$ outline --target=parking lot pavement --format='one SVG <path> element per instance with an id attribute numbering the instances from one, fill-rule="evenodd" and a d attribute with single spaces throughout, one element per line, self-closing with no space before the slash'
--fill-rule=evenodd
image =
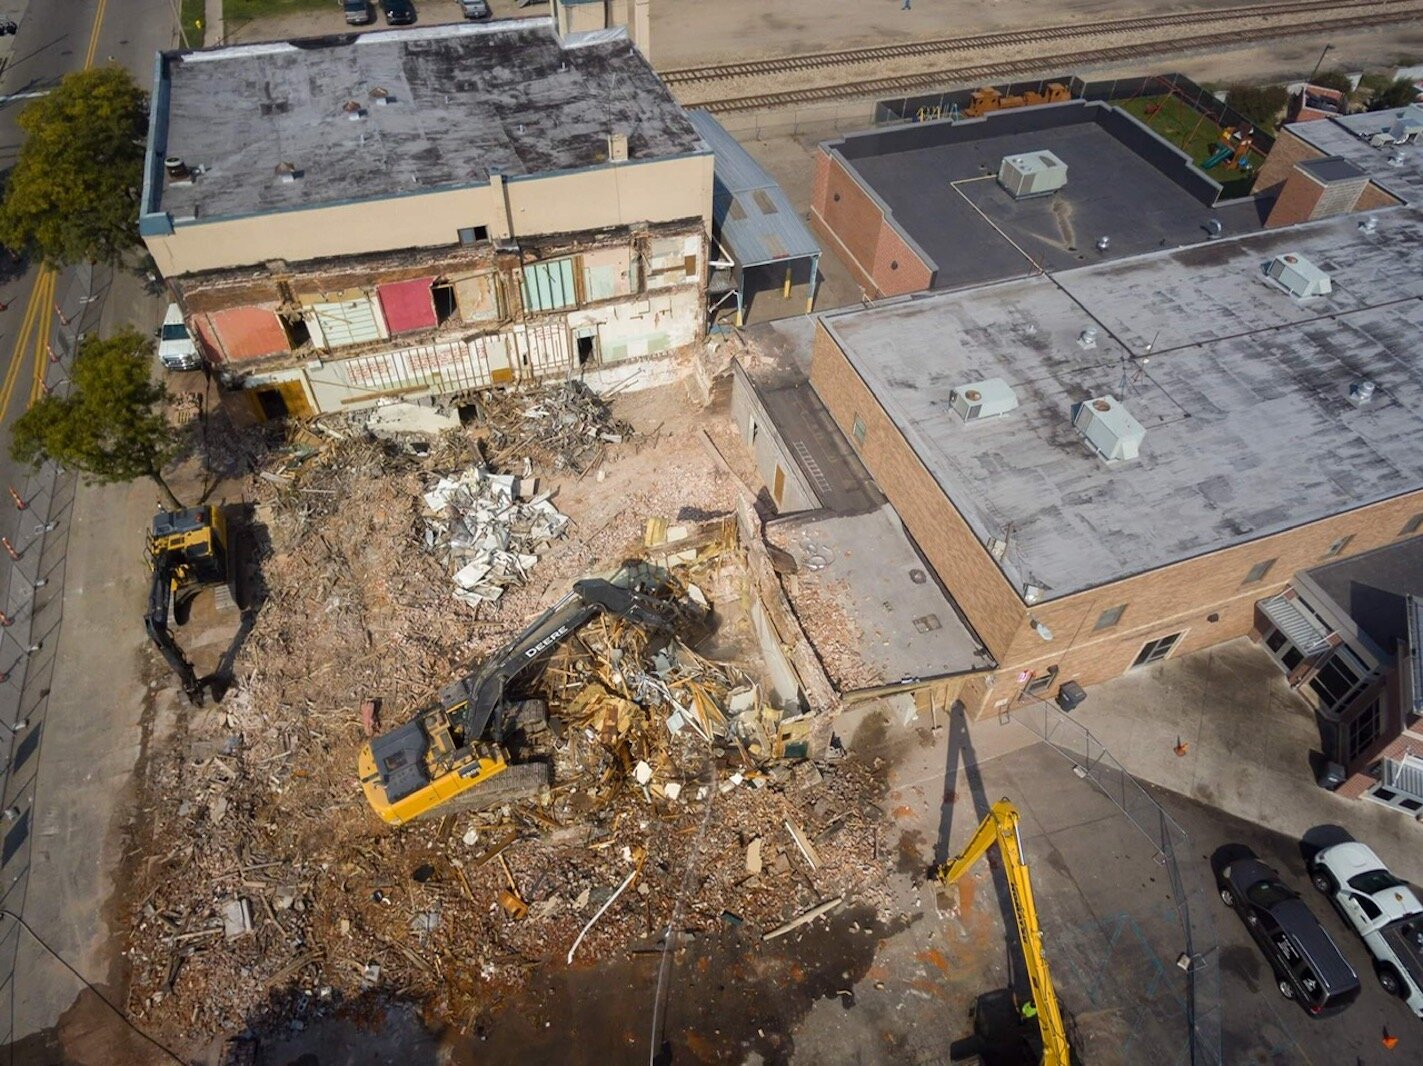
<path id="1" fill-rule="evenodd" d="M 1309 757 L 1320 748 L 1312 707 L 1293 691 L 1264 651 L 1245 638 L 1157 664 L 1093 687 L 1073 718 L 1086 727 L 1137 777 L 1245 820 L 1297 839 L 1314 825 L 1338 824 L 1385 856 L 1399 875 L 1423 883 L 1423 826 L 1405 814 L 1371 801 L 1345 799 L 1317 787 Z M 1185 755 L 1175 754 L 1178 742 L 1185 744 Z"/>
<path id="2" fill-rule="evenodd" d="M 887 762 L 887 812 L 899 825 L 899 837 L 886 842 L 902 854 L 906 871 L 962 850 L 988 804 L 1004 796 L 1015 802 L 1059 999 L 1075 1018 L 1086 1060 L 1095 1063 L 1188 1063 L 1185 977 L 1176 965 L 1184 936 L 1169 875 L 1148 838 L 1096 785 L 1073 774 L 1072 763 L 1017 722 L 965 722 L 963 736 L 940 715 L 937 733 L 924 718 L 889 712 L 841 721 L 855 731 L 852 749 Z M 1147 785 L 1146 792 L 1189 834 L 1190 844 L 1177 854 L 1180 875 L 1190 894 L 1196 951 L 1211 954 L 1219 976 L 1200 990 L 1197 1011 L 1218 1010 L 1221 1063 L 1351 1064 L 1411 1062 L 1423 1052 L 1423 1024 L 1378 986 L 1365 947 L 1305 878 L 1303 835 L 1274 832 L 1185 796 Z M 884 942 L 867 977 L 855 989 L 855 1010 L 830 1000 L 816 1005 L 795 1034 L 796 1057 L 805 1061 L 845 1061 L 896 1062 L 881 1034 L 899 1026 L 906 1036 L 895 1052 L 923 1056 L 966 1032 L 965 1010 L 975 994 L 1003 984 L 1018 959 L 1004 931 L 1013 921 L 985 863 L 978 865 L 959 914 L 937 914 L 931 887 L 921 888 L 923 918 Z M 1234 842 L 1249 845 L 1299 891 L 1361 977 L 1363 995 L 1340 1015 L 1317 1020 L 1279 995 L 1267 963 L 1239 919 L 1218 900 L 1209 861 L 1215 849 Z M 1386 1032 L 1401 1039 L 1392 1055 L 1380 1043 Z M 945 848 L 935 857 L 935 840 L 947 822 Z M 932 993 L 930 1003 L 916 998 L 916 988 Z M 943 973 L 924 962 L 943 958 Z"/>
<path id="3" fill-rule="evenodd" d="M 1363 944 L 1325 898 L 1312 888 L 1305 870 L 1305 848 L 1299 836 L 1274 832 L 1185 798 L 1154 789 L 1165 808 L 1190 832 L 1197 868 L 1207 870 L 1211 853 L 1224 844 L 1244 843 L 1278 871 L 1286 883 L 1298 891 L 1361 978 L 1362 996 L 1337 1016 L 1316 1019 L 1278 994 L 1270 968 L 1240 919 L 1217 900 L 1215 927 L 1219 935 L 1225 1063 L 1275 1063 L 1348 1064 L 1352 1066 L 1423 1061 L 1423 1021 L 1414 1017 L 1400 1000 L 1386 994 L 1375 979 L 1372 960 Z M 1381 1042 L 1386 1033 L 1398 1037 L 1399 1045 L 1389 1052 Z M 1379 849 L 1384 862 L 1394 866 L 1400 855 Z"/>

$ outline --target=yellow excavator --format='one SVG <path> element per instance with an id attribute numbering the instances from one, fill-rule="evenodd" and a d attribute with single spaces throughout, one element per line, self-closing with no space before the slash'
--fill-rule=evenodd
<path id="1" fill-rule="evenodd" d="M 210 505 L 156 513 L 146 540 L 145 556 L 152 575 L 144 628 L 180 681 L 187 697 L 195 705 L 202 705 L 205 690 L 215 679 L 198 677 L 194 667 L 178 645 L 169 628 L 170 617 L 180 626 L 187 623 L 194 598 L 205 589 L 227 586 L 237 607 L 243 608 L 241 582 L 241 538 L 231 534 L 223 507 Z"/>
<path id="2" fill-rule="evenodd" d="M 358 775 L 370 807 L 388 824 L 400 825 L 422 818 L 484 808 L 535 796 L 550 783 L 550 766 L 543 761 L 512 761 L 506 744 L 513 739 L 524 743 L 545 725 L 548 706 L 539 700 L 508 700 L 505 688 L 546 659 L 560 644 L 597 616 L 608 612 L 654 629 L 666 628 L 667 617 L 655 598 L 599 578 L 575 581 L 573 590 L 474 671 L 441 690 L 436 702 L 407 723 L 371 739 L 358 754 Z"/>
<path id="3" fill-rule="evenodd" d="M 1031 997 L 1020 1007 L 1013 1003 L 1011 993 L 997 992 L 981 996 L 973 1011 L 975 1042 L 980 1061 L 987 1065 L 999 1063 L 1040 1063 L 1044 1066 L 1072 1066 L 1081 1062 L 1071 1047 L 1045 955 L 1028 866 L 1024 858 L 1017 809 L 1006 797 L 993 805 L 963 852 L 940 868 L 935 875 L 946 886 L 956 883 L 994 844 L 998 846 L 1012 901 Z"/>

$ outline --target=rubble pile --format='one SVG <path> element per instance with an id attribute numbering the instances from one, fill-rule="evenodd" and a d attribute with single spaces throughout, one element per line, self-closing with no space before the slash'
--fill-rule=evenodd
<path id="1" fill-rule="evenodd" d="M 508 586 L 525 583 L 541 551 L 565 533 L 569 521 L 551 501 L 550 493 L 534 494 L 536 482 L 532 477 L 494 474 L 485 466 L 474 466 L 457 476 L 441 476 L 423 495 L 426 510 L 424 537 L 426 549 L 440 556 L 452 573 L 455 598 L 471 605 L 499 600 Z"/>
<path id="2" fill-rule="evenodd" d="M 416 1000 L 430 1019 L 464 1030 L 563 968 L 660 950 L 676 914 L 675 948 L 734 929 L 763 935 L 843 896 L 887 910 L 893 848 L 879 841 L 881 779 L 855 758 L 807 760 L 810 717 L 777 705 L 755 673 L 759 653 L 740 608 L 744 561 L 725 520 L 687 529 L 676 543 L 642 551 L 667 594 L 668 625 L 649 629 L 609 617 L 587 625 L 524 688 L 549 702 L 553 787 L 541 800 L 390 829 L 368 808 L 356 777 L 363 704 L 376 699 L 385 729 L 407 720 L 440 689 L 515 634 L 564 591 L 562 583 L 639 554 L 634 493 L 587 531 L 572 522 L 528 551 L 521 524 L 559 524 L 524 485 L 481 466 L 468 435 L 451 431 L 424 447 L 328 433 L 283 456 L 280 477 L 251 479 L 270 544 L 262 550 L 260 608 L 237 661 L 238 683 L 220 705 L 180 712 L 172 742 L 143 763 L 144 816 L 134 829 L 130 913 L 128 1013 L 147 1031 L 178 1044 L 236 1031 L 296 1028 L 329 1011 L 387 996 Z M 450 574 L 464 543 L 481 545 L 481 530 L 508 528 L 507 553 L 540 555 L 541 588 L 519 583 L 474 608 L 451 598 Z M 658 456 L 659 464 L 696 473 L 695 450 Z M 521 517 L 480 527 L 480 510 L 514 509 Z M 697 651 L 713 622 L 722 658 Z M 658 485 L 658 501 L 676 502 L 674 488 Z"/>
<path id="3" fill-rule="evenodd" d="M 613 416 L 606 402 L 580 382 L 571 381 L 542 386 L 481 393 L 473 402 L 477 423 L 487 434 L 491 462 L 498 466 L 527 457 L 544 469 L 582 474 L 597 464 L 609 445 L 619 445 L 633 436 L 632 426 Z"/>

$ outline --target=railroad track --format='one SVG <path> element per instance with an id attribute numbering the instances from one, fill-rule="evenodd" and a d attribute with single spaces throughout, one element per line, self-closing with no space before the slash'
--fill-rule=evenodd
<path id="1" fill-rule="evenodd" d="M 1278 3 L 1131 18 L 927 40 L 703 66 L 670 69 L 659 73 L 665 82 L 673 85 L 702 83 L 939 55 L 943 55 L 1085 38 L 1122 35 L 1166 28 L 1283 17 L 1325 10 L 1335 16 L 1330 26 L 1356 22 L 1366 25 L 1405 20 L 1420 14 L 1417 5 L 1395 0 L 1307 0 L 1301 3 Z M 1374 11 L 1374 15 L 1340 17 L 1348 12 Z"/>
<path id="2" fill-rule="evenodd" d="M 1279 27 L 1217 33 L 1038 56 L 895 76 L 696 102 L 685 105 L 719 113 L 767 109 L 870 96 L 892 97 L 956 86 L 998 83 L 1022 75 L 1065 72 L 1076 68 L 1214 48 L 1230 48 L 1269 39 L 1362 28 L 1418 19 L 1423 12 L 1415 8 L 1365 18 L 1332 19 L 1290 23 Z"/>

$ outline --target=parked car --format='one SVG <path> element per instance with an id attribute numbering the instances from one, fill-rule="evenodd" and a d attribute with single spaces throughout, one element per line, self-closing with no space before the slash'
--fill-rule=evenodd
<path id="1" fill-rule="evenodd" d="M 1375 960 L 1378 979 L 1387 993 L 1403 998 L 1412 1013 L 1423 1018 L 1423 904 L 1408 883 L 1393 875 L 1369 846 L 1353 841 L 1325 847 L 1310 862 L 1313 886 L 1326 894 L 1360 937 Z"/>
<path id="2" fill-rule="evenodd" d="M 486 0 L 458 0 L 459 5 L 466 20 L 482 20 L 491 18 L 491 10 Z"/>
<path id="3" fill-rule="evenodd" d="M 162 365 L 169 370 L 194 370 L 202 367 L 202 358 L 184 322 L 182 312 L 176 303 L 170 303 L 158 332 L 158 356 Z"/>
<path id="4" fill-rule="evenodd" d="M 1218 871 L 1217 884 L 1221 900 L 1238 913 L 1273 969 L 1278 989 L 1285 998 L 1296 1000 L 1311 1015 L 1320 1016 L 1337 1013 L 1359 996 L 1361 985 L 1357 974 L 1301 897 L 1281 880 L 1277 872 L 1248 849 L 1241 848 L 1239 855 Z"/>
<path id="5" fill-rule="evenodd" d="M 373 21 L 374 16 L 370 4 L 370 0 L 342 0 L 345 22 L 351 25 L 365 25 Z"/>
<path id="6" fill-rule="evenodd" d="M 411 0 L 380 0 L 386 23 L 390 25 L 408 25 L 416 21 L 416 12 Z"/>

